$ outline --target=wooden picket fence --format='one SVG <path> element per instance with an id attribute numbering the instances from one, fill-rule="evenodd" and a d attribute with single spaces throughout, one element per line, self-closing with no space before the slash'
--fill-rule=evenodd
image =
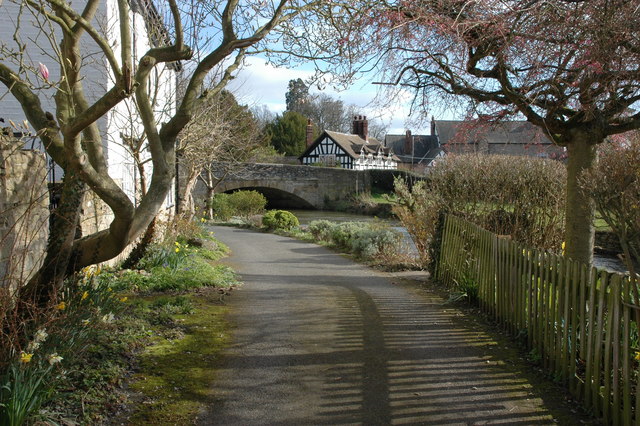
<path id="1" fill-rule="evenodd" d="M 525 336 L 530 351 L 540 357 L 541 365 L 556 379 L 565 383 L 576 398 L 582 401 L 587 409 L 611 424 L 640 425 L 640 391 L 636 391 L 639 379 L 638 316 L 639 310 L 636 295 L 627 276 L 602 271 L 543 251 L 527 248 L 507 238 L 503 238 L 450 214 L 446 220 L 440 259 L 436 273 L 437 278 L 448 285 L 462 287 L 477 284 L 478 298 L 481 308 L 497 321 L 505 330 L 515 336 Z"/>

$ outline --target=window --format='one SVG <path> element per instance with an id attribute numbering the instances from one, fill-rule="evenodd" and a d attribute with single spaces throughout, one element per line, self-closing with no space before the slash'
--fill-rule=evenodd
<path id="1" fill-rule="evenodd" d="M 332 167 L 336 165 L 336 155 L 334 154 L 323 154 L 319 155 L 319 163 L 329 167 Z"/>

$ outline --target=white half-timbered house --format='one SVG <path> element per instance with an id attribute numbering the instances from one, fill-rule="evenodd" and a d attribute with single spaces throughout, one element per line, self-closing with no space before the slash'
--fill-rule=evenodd
<path id="1" fill-rule="evenodd" d="M 340 167 L 346 169 L 362 170 L 369 169 L 397 169 L 398 159 L 391 150 L 375 139 L 367 137 L 367 126 L 366 117 L 355 116 L 353 126 L 353 134 L 348 134 L 329 131 L 324 131 L 317 139 L 309 144 L 307 149 L 299 158 L 302 165 L 321 165 L 327 167 Z"/>

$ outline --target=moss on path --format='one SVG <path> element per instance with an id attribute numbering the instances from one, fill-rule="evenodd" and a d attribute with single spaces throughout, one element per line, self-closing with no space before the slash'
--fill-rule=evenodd
<path id="1" fill-rule="evenodd" d="M 154 343 L 140 355 L 140 371 L 134 375 L 130 389 L 142 395 L 135 411 L 129 415 L 128 423 L 138 425 L 168 425 L 175 424 L 179 425 L 192 424 L 202 406 L 210 399 L 211 385 L 214 381 L 218 357 L 220 352 L 228 342 L 227 325 L 224 318 L 228 308 L 220 302 L 220 296 L 215 289 L 209 289 L 188 295 L 196 309 L 194 314 L 172 316 L 178 325 L 174 330 L 178 330 L 173 336 L 156 336 Z"/>

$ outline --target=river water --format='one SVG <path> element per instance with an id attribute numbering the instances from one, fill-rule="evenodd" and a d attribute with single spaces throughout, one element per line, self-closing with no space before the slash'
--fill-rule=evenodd
<path id="1" fill-rule="evenodd" d="M 290 210 L 299 220 L 301 225 L 304 226 L 315 220 L 327 220 L 335 222 L 340 222 L 359 221 L 368 222 L 378 220 L 371 216 L 367 216 L 356 214 L 330 211 L 310 210 Z M 594 255 L 594 264 L 597 268 L 615 272 L 620 272 L 624 273 L 626 269 L 623 262 L 619 259 L 614 257 L 598 255 Z M 409 234 L 399 221 L 395 220 L 390 220 L 384 219 L 383 221 L 389 224 L 393 228 L 399 230 L 404 236 L 411 250 L 415 252 L 415 246 Z"/>

